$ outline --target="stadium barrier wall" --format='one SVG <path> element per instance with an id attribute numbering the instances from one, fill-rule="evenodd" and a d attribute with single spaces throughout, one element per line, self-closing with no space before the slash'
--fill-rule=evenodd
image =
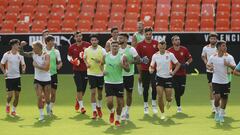
<path id="1" fill-rule="evenodd" d="M 181 44 L 187 47 L 192 55 L 193 57 L 193 62 L 188 68 L 188 73 L 194 73 L 196 68 L 200 73 L 205 73 L 205 66 L 202 60 L 201 59 L 201 55 L 202 49 L 207 43 L 208 45 L 208 33 L 154 33 L 153 38 L 157 40 L 165 39 L 167 42 L 167 47 L 171 47 L 171 37 L 174 35 L 179 35 L 181 40 Z M 63 68 L 58 72 L 60 73 L 67 74 L 72 73 L 72 68 L 66 57 L 67 55 L 67 51 L 70 44 L 74 43 L 74 40 L 72 34 L 67 34 L 55 33 L 53 34 L 56 40 L 57 47 L 60 51 L 63 63 Z M 7 34 L 1 35 L 0 33 L 0 58 L 1 60 L 3 54 L 8 50 L 11 48 L 8 44 L 9 40 L 16 38 L 22 41 L 27 41 L 30 45 L 23 48 L 27 51 L 31 51 L 31 44 L 34 41 L 41 40 L 41 34 Z M 228 52 L 234 56 L 236 63 L 238 63 L 240 59 L 240 32 L 238 33 L 219 33 L 219 39 L 227 41 L 228 48 Z M 111 37 L 110 33 L 99 33 L 99 44 L 104 47 L 107 40 Z M 33 73 L 32 60 L 28 58 L 25 58 L 26 64 L 27 64 L 27 68 L 26 72 L 29 73 Z M 83 33 L 83 40 L 88 41 L 89 41 L 89 35 L 92 33 Z M 131 42 L 131 37 L 130 35 L 129 42 Z M 134 33 L 130 33 L 131 36 Z"/>

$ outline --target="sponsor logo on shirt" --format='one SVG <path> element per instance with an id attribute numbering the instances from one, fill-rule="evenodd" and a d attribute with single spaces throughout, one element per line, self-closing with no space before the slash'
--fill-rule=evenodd
<path id="1" fill-rule="evenodd" d="M 180 55 L 183 56 L 183 52 L 180 52 Z"/>

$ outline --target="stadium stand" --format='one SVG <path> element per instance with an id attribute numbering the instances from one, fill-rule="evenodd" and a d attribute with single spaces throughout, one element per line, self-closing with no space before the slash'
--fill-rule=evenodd
<path id="1" fill-rule="evenodd" d="M 136 31 L 136 21 L 143 21 L 146 26 L 153 26 L 155 31 L 210 31 L 214 30 L 219 31 L 239 31 L 240 0 L 78 0 L 4 0 L 0 0 L 0 32 L 3 33 L 7 32 L 8 33 L 33 32 L 31 33 L 40 32 L 42 29 L 47 28 L 53 32 L 69 32 L 77 29 L 85 32 L 92 31 L 104 32 L 110 30 L 111 27 L 116 26 L 118 27 L 120 31 Z M 59 22 L 57 26 L 51 23 L 53 22 Z M 25 28 L 20 29 L 20 25 Z M 24 26 L 28 24 L 28 28 Z M 73 27 L 69 25 L 74 24 Z"/>

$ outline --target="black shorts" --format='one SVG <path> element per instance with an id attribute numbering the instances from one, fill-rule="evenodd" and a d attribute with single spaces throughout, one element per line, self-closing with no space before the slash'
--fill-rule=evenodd
<path id="1" fill-rule="evenodd" d="M 212 83 L 213 93 L 214 94 L 220 94 L 221 96 L 221 98 L 227 98 L 230 93 L 230 86 L 229 88 L 230 84 L 231 83 L 224 84 Z"/>
<path id="2" fill-rule="evenodd" d="M 41 81 L 34 79 L 34 84 L 38 84 L 42 86 L 43 87 L 47 86 L 45 85 L 50 85 L 51 83 L 51 81 Z"/>
<path id="3" fill-rule="evenodd" d="M 77 90 L 77 92 L 85 92 L 87 85 L 88 78 L 87 75 L 87 71 L 74 71 L 74 78 L 73 76 L 74 80 Z"/>
<path id="4" fill-rule="evenodd" d="M 186 80 L 186 76 L 185 75 L 181 76 L 179 76 L 175 75 L 175 77 L 174 75 L 172 79 L 173 83 L 173 87 L 175 90 L 181 88 L 184 90 L 185 90 Z"/>
<path id="5" fill-rule="evenodd" d="M 123 82 L 124 88 L 127 90 L 125 91 L 132 92 L 133 91 L 134 81 L 134 75 L 130 76 L 123 76 L 123 80 L 124 84 Z"/>
<path id="6" fill-rule="evenodd" d="M 105 83 L 105 87 L 106 97 L 110 96 L 123 97 L 124 93 L 123 88 L 124 90 L 123 85 L 124 84 L 111 84 Z"/>
<path id="7" fill-rule="evenodd" d="M 19 91 L 20 93 L 21 89 L 21 79 L 19 78 L 15 78 L 13 79 L 7 79 L 5 80 L 6 84 L 6 87 L 7 91 Z"/>
<path id="8" fill-rule="evenodd" d="M 57 74 L 55 74 L 51 76 L 51 88 L 56 89 L 57 89 L 58 81 L 58 79 Z"/>
<path id="9" fill-rule="evenodd" d="M 212 81 L 213 73 L 207 72 L 207 75 L 208 83 L 212 83 Z"/>
<path id="10" fill-rule="evenodd" d="M 89 82 L 90 88 L 91 89 L 98 88 L 99 89 L 103 89 L 104 79 L 104 77 L 102 76 L 96 76 L 88 75 Z"/>
<path id="11" fill-rule="evenodd" d="M 170 78 L 161 78 L 163 77 L 156 76 L 156 86 L 160 86 L 164 88 L 173 88 L 173 84 L 172 77 Z"/>

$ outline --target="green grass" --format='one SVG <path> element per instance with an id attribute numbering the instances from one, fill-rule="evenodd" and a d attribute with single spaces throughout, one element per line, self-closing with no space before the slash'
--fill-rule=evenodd
<path id="1" fill-rule="evenodd" d="M 102 119 L 96 120 L 91 119 L 90 93 L 88 89 L 84 98 L 84 103 L 86 107 L 87 111 L 86 115 L 82 115 L 74 111 L 75 86 L 71 75 L 59 75 L 59 87 L 57 95 L 57 101 L 54 107 L 54 117 L 50 117 L 46 116 L 46 122 L 38 122 L 39 112 L 36 105 L 36 96 L 33 87 L 33 75 L 24 75 L 22 78 L 22 89 L 19 106 L 18 105 L 17 112 L 21 116 L 13 118 L 5 114 L 5 99 L 6 95 L 5 90 L 5 85 L 2 75 L 0 78 L 0 135 L 50 135 L 69 134 L 67 135 L 92 134 L 138 134 L 136 135 L 147 134 L 188 135 L 238 135 L 240 132 L 240 115 L 239 99 L 240 95 L 239 86 L 240 78 L 236 77 L 233 78 L 232 89 L 227 108 L 227 115 L 225 119 L 225 123 L 222 125 L 218 124 L 213 120 L 213 116 L 211 114 L 208 96 L 208 90 L 206 77 L 205 75 L 193 76 L 188 76 L 186 91 L 182 102 L 184 114 L 176 114 L 176 107 L 174 102 L 172 107 L 168 110 L 166 112 L 168 119 L 165 121 L 161 121 L 158 113 L 158 116 L 153 116 L 150 109 L 150 115 L 144 116 L 143 113 L 143 102 L 142 97 L 137 94 L 137 90 L 135 89 L 134 94 L 133 105 L 130 112 L 131 121 L 123 123 L 119 128 L 109 125 L 108 120 L 109 112 L 106 107 L 105 98 L 103 104 L 103 111 L 104 115 Z"/>

